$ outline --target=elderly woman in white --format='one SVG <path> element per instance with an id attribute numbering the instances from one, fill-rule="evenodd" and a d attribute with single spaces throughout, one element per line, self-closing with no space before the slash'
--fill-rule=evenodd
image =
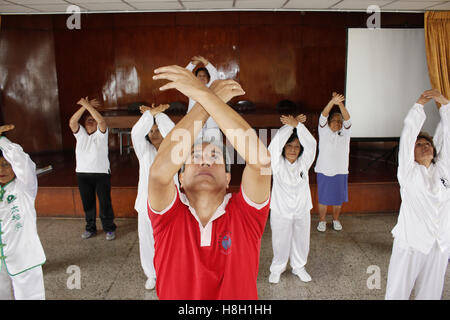
<path id="1" fill-rule="evenodd" d="M 312 279 L 305 269 L 309 252 L 310 234 L 310 212 L 312 204 L 308 172 L 315 158 L 317 142 L 303 123 L 307 120 L 305 115 L 300 115 L 295 118 L 291 116 L 282 116 L 280 119 L 283 125 L 272 140 L 268 148 L 271 154 L 271 163 L 273 175 L 273 183 L 270 208 L 271 208 L 270 222 L 272 231 L 272 244 L 274 256 L 270 268 L 269 282 L 278 283 L 281 275 L 285 270 L 289 258 L 293 273 L 299 277 L 301 281 L 308 282 Z"/>
<path id="2" fill-rule="evenodd" d="M 398 179 L 400 184 L 402 201 L 398 221 L 392 232 L 394 239 L 393 247 L 389 267 L 386 294 L 385 299 L 409 299 L 415 285 L 415 299 L 441 299 L 450 250 L 450 116 L 450 102 L 438 90 L 427 90 L 420 97 L 409 112 L 404 122 L 404 127 L 400 138 L 399 155 Z M 440 128 L 435 134 L 440 136 L 435 139 L 441 142 L 439 153 L 437 152 L 432 139 L 429 135 L 420 131 L 426 118 L 423 106 L 432 98 L 441 105 L 439 112 L 441 117 Z"/>

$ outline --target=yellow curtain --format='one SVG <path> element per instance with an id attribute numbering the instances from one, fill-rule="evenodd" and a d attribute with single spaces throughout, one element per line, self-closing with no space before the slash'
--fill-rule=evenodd
<path id="1" fill-rule="evenodd" d="M 450 98 L 450 11 L 446 11 L 436 12 L 430 11 L 425 13 L 425 21 L 424 25 L 425 29 L 425 34 L 426 50 L 429 76 L 432 88 L 440 91 L 445 97 Z"/>

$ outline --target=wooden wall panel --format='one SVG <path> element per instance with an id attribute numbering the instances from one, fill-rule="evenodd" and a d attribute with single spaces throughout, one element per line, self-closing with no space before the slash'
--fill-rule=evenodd
<path id="1" fill-rule="evenodd" d="M 41 216 L 73 216 L 77 215 L 80 216 L 80 214 L 76 211 L 74 197 L 74 188 L 70 187 L 39 187 L 35 203 L 36 212 Z"/>
<path id="2" fill-rule="evenodd" d="M 192 57 L 198 55 L 203 56 L 211 62 L 217 69 L 222 78 L 239 80 L 240 67 L 239 64 L 239 30 L 237 26 L 224 25 L 219 27 L 215 26 L 176 26 L 176 50 L 177 54 L 175 62 L 184 67 L 190 62 Z M 179 99 L 188 103 L 188 98 L 180 94 Z"/>
<path id="3" fill-rule="evenodd" d="M 126 108 L 127 105 L 133 102 L 144 101 L 150 104 L 153 102 L 158 103 L 169 102 L 173 93 L 159 91 L 159 86 L 163 84 L 162 80 L 157 82 L 152 79 L 154 73 L 154 69 L 160 66 L 169 65 L 174 63 L 176 55 L 176 41 L 166 41 L 174 38 L 174 31 L 163 27 L 155 27 L 149 28 L 141 27 L 127 28 L 115 30 L 114 37 L 115 46 L 114 51 L 117 103 L 117 108 Z"/>
<path id="4" fill-rule="evenodd" d="M 20 144 L 28 152 L 35 152 L 60 150 L 62 146 L 61 135 L 61 126 L 59 112 L 57 78 L 54 62 L 54 43 L 51 20 L 46 16 L 37 16 L 30 18 L 7 16 L 2 16 L 2 29 L 0 33 L 0 85 L 2 97 L 2 116 L 4 123 L 14 123 L 17 128 L 7 134 L 11 140 Z"/>
<path id="5" fill-rule="evenodd" d="M 246 98 L 254 103 L 260 108 L 274 108 L 277 102 L 284 99 L 299 100 L 299 90 L 300 77 L 302 71 L 299 65 L 301 39 L 299 28 L 295 26 L 286 25 L 250 26 L 245 25 L 240 27 L 240 39 L 239 46 L 240 58 L 239 63 L 241 72 L 240 79 L 242 85 L 246 92 Z"/>
<path id="6" fill-rule="evenodd" d="M 69 117 L 78 109 L 76 103 L 81 96 L 99 97 L 103 104 L 102 110 L 124 109 L 130 102 L 141 101 L 162 103 L 189 100 L 177 91 L 161 92 L 157 89 L 164 83 L 152 81 L 153 69 L 161 65 L 174 64 L 185 66 L 193 55 L 202 54 L 215 65 L 224 77 L 239 80 L 247 94 L 234 100 L 246 99 L 253 101 L 261 109 L 274 108 L 281 99 L 290 99 L 300 104 L 306 112 L 320 112 L 333 91 L 345 92 L 346 31 L 347 27 L 366 27 L 368 14 L 345 12 L 184 12 L 104 14 L 81 14 L 81 30 L 68 30 L 66 26 L 67 15 L 41 16 L 3 16 L 0 49 L 0 84 L 3 91 L 3 115 L 5 121 L 16 121 L 21 128 L 20 141 L 30 152 L 75 148 L 75 141 L 68 126 Z M 382 27 L 423 27 L 423 14 L 384 13 L 381 17 Z M 32 129 L 35 122 L 41 123 L 38 131 Z M 118 148 L 112 137 L 110 149 Z"/>
<path id="7" fill-rule="evenodd" d="M 111 16 L 105 15 L 98 15 L 99 20 L 91 19 L 84 19 L 82 15 L 81 30 L 68 30 L 65 26 L 65 16 L 53 16 L 55 28 L 54 34 L 55 40 L 55 62 L 58 74 L 58 82 L 63 149 L 73 149 L 75 145 L 75 139 L 68 125 L 69 119 L 80 108 L 76 103 L 80 98 L 85 96 L 94 97 L 100 100 L 106 109 L 113 109 L 117 107 L 117 97 L 116 70 L 114 62 L 114 43 Z"/>

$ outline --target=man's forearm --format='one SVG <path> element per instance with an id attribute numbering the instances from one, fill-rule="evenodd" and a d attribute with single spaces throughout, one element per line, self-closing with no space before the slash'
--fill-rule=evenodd
<path id="1" fill-rule="evenodd" d="M 185 115 L 176 125 L 164 139 L 159 148 L 157 156 L 152 166 L 154 172 L 159 172 L 170 181 L 175 173 L 180 169 L 190 155 L 191 148 L 195 140 L 207 119 L 210 118 L 208 114 L 200 104 L 196 103 L 190 112 Z M 172 157 L 175 149 L 177 156 L 182 155 L 181 158 L 175 159 Z"/>
<path id="2" fill-rule="evenodd" d="M 266 147 L 262 143 L 252 128 L 237 112 L 222 101 L 219 97 L 212 93 L 205 93 L 199 101 L 203 107 L 216 122 L 222 131 L 231 143 L 236 151 L 245 159 L 246 163 L 252 166 L 265 166 L 270 163 L 270 157 Z"/>

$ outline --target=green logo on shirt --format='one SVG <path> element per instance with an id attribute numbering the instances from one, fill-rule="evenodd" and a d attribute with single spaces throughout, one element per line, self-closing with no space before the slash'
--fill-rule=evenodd
<path id="1" fill-rule="evenodd" d="M 9 195 L 7 198 L 7 200 L 8 204 L 9 204 L 15 200 L 16 200 L 16 196 L 14 195 Z"/>

